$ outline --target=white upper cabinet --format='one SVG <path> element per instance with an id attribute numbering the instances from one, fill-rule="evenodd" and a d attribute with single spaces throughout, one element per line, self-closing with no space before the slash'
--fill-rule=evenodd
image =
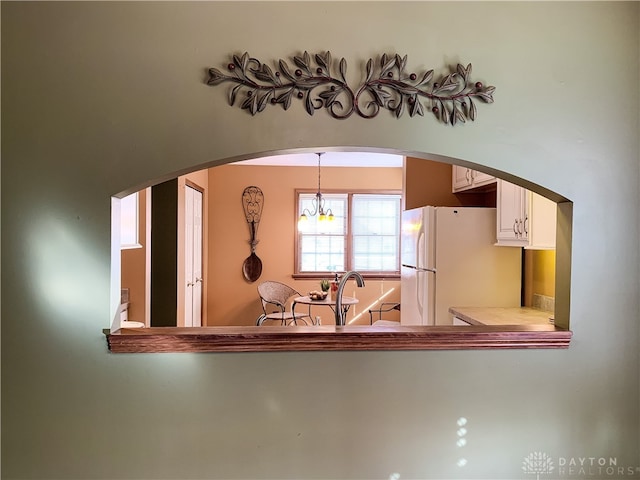
<path id="1" fill-rule="evenodd" d="M 488 185 L 495 184 L 496 182 L 496 177 L 477 171 L 464 167 L 456 165 L 452 165 L 452 191 L 455 193 Z"/>
<path id="2" fill-rule="evenodd" d="M 505 246 L 516 246 L 534 249 L 554 249 L 556 242 L 556 204 L 548 199 L 526 189 L 503 180 L 498 180 L 496 204 L 497 210 L 497 244 Z"/>
<path id="3" fill-rule="evenodd" d="M 528 228 L 529 224 L 528 213 L 528 191 L 520 186 L 501 180 L 497 182 L 497 195 L 496 199 L 497 215 L 497 242 L 499 245 L 512 246 L 527 246 L 529 242 L 528 237 Z"/>

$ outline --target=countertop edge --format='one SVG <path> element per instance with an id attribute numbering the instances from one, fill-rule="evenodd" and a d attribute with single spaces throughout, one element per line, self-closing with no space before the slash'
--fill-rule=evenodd
<path id="1" fill-rule="evenodd" d="M 380 350 L 384 351 L 405 350 L 535 349 L 567 349 L 573 333 L 550 325 L 482 326 L 465 326 L 439 326 L 391 327 L 359 326 L 281 327 L 209 327 L 189 328 L 171 327 L 119 329 L 113 332 L 104 330 L 109 351 L 113 353 L 226 352 L 324 351 L 350 350 Z"/>
<path id="2" fill-rule="evenodd" d="M 548 319 L 553 316 L 553 312 L 549 312 L 526 307 L 515 307 L 511 308 L 505 307 L 450 307 L 449 312 L 454 316 L 472 325 L 482 326 L 495 325 L 507 326 L 508 325 L 555 325 Z M 514 321 L 502 321 L 502 317 L 506 316 Z M 532 323 L 532 318 L 539 321 Z"/>

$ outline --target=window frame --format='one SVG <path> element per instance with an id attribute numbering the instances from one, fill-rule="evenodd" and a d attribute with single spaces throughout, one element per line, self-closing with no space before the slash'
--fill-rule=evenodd
<path id="1" fill-rule="evenodd" d="M 347 195 L 347 211 L 345 241 L 345 264 L 347 271 L 352 270 L 352 250 L 353 238 L 352 225 L 353 199 L 354 195 L 398 195 L 400 203 L 400 215 L 402 211 L 403 199 L 402 190 L 394 189 L 323 189 L 322 193 L 328 195 L 332 194 Z M 305 194 L 316 194 L 318 190 L 310 189 L 294 189 L 294 272 L 291 278 L 298 279 L 316 279 L 327 278 L 327 275 L 332 275 L 335 273 L 326 271 L 304 272 L 300 272 L 300 234 L 297 226 L 299 217 L 300 203 L 300 195 Z M 397 271 L 360 271 L 363 277 L 373 279 L 400 279 L 400 250 L 398 250 L 398 258 Z M 340 276 L 346 271 L 337 271 Z"/>

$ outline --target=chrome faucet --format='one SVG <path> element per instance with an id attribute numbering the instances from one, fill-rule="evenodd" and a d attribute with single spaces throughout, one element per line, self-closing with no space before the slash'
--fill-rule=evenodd
<path id="1" fill-rule="evenodd" d="M 355 279 L 358 287 L 363 287 L 365 284 L 364 279 L 361 274 L 355 271 L 349 271 L 344 274 L 341 279 L 336 293 L 335 318 L 335 322 L 337 326 L 341 326 L 345 325 L 345 312 L 343 311 L 342 302 L 343 290 L 346 283 L 349 278 L 353 276 Z"/>

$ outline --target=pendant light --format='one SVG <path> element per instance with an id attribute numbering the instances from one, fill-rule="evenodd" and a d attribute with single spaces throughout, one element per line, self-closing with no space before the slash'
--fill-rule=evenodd
<path id="1" fill-rule="evenodd" d="M 318 157 L 318 189 L 314 198 L 312 199 L 313 211 L 305 208 L 299 218 L 299 224 L 308 221 L 308 217 L 312 217 L 317 215 L 319 222 L 329 221 L 333 221 L 334 217 L 330 208 L 324 209 L 325 201 L 322 196 L 321 189 L 321 168 L 320 166 L 322 153 L 317 153 Z"/>

